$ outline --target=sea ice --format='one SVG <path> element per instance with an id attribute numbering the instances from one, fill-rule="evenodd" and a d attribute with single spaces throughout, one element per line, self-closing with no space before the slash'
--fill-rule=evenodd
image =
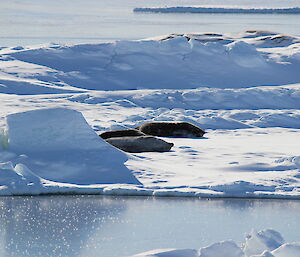
<path id="1" fill-rule="evenodd" d="M 240 247 L 233 241 L 224 241 L 212 244 L 211 246 L 201 248 L 199 251 L 192 249 L 169 249 L 159 250 L 161 249 L 153 250 L 148 252 L 135 255 L 130 257 L 200 257 L 300 257 L 300 242 L 288 243 L 283 244 L 284 240 L 279 232 L 271 229 L 267 229 L 257 232 L 252 232 L 250 239 L 246 237 L 246 242 L 244 247 Z"/>
<path id="2" fill-rule="evenodd" d="M 49 193 L 86 193 L 169 196 L 299 198 L 299 152 L 300 84 L 299 67 L 300 37 L 271 32 L 253 30 L 235 34 L 204 33 L 200 34 L 173 34 L 144 40 L 115 42 L 102 44 L 56 45 L 51 44 L 39 46 L 7 47 L 0 50 L 0 128 L 5 127 L 5 117 L 8 116 L 9 134 L 0 132 L 0 161 L 3 165 L 3 172 L 14 181 L 20 179 L 21 184 L 28 185 L 26 194 Z M 105 143 L 93 130 L 99 133 L 107 130 L 133 128 L 147 121 L 187 121 L 204 128 L 208 132 L 201 140 L 173 138 L 169 141 L 174 145 L 170 152 L 126 154 Z M 6 191 L 3 185 L 0 194 L 12 194 L 17 192 L 15 188 L 11 191 Z M 24 193 L 24 187 L 20 187 L 19 194 Z"/>

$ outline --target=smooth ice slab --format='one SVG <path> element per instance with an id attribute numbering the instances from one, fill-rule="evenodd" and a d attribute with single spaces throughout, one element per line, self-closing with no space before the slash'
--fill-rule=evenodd
<path id="1" fill-rule="evenodd" d="M 109 145 L 96 134 L 89 126 L 80 112 L 73 110 L 62 108 L 56 108 L 52 109 L 42 109 L 9 115 L 7 118 L 9 147 L 9 151 L 15 153 L 17 157 L 13 161 L 14 166 L 20 163 L 24 165 L 38 176 L 53 181 L 78 184 L 103 184 L 110 183 L 139 184 L 139 182 L 123 164 L 128 159 L 125 154 Z"/>

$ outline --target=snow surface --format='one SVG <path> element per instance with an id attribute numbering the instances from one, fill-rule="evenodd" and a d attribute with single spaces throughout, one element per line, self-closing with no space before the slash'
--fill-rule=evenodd
<path id="1" fill-rule="evenodd" d="M 224 241 L 213 244 L 207 247 L 204 247 L 199 250 L 191 249 L 160 249 L 154 250 L 147 252 L 138 254 L 130 257 L 230 257 L 296 257 L 300 256 L 300 242 L 286 243 L 279 232 L 271 229 L 268 229 L 257 232 L 253 231 L 248 235 L 244 244 L 240 246 L 233 241 Z"/>
<path id="2" fill-rule="evenodd" d="M 300 38 L 266 31 L 249 31 L 237 34 L 199 34 L 171 35 L 138 41 L 120 41 L 102 44 L 60 45 L 53 44 L 37 46 L 2 48 L 0 54 L 0 126 L 5 130 L 0 130 L 0 165 L 2 174 L 0 194 L 80 193 L 171 196 L 228 197 L 300 198 L 300 155 L 299 151 L 300 129 Z M 200 139 L 164 138 L 175 145 L 170 152 L 158 153 L 125 154 L 102 141 L 95 133 L 113 129 L 132 128 L 151 120 L 158 121 L 187 121 L 206 129 L 205 137 Z M 96 171 L 107 169 L 104 177 Z"/>
<path id="3" fill-rule="evenodd" d="M 207 6 L 203 7 L 191 6 L 176 6 L 174 7 L 148 7 L 134 8 L 133 12 L 141 12 L 164 13 L 234 13 L 257 14 L 299 14 L 300 12 L 300 7 L 286 8 L 242 8 L 220 7 L 211 7 Z"/>

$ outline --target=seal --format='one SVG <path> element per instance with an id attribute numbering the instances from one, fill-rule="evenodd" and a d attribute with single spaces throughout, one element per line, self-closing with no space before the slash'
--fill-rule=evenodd
<path id="1" fill-rule="evenodd" d="M 117 137 L 124 137 L 141 136 L 145 136 L 147 135 L 138 130 L 134 129 L 126 129 L 122 130 L 117 130 L 107 131 L 100 134 L 98 135 L 102 138 L 105 139 Z"/>
<path id="2" fill-rule="evenodd" d="M 170 151 L 174 144 L 173 143 L 169 143 L 161 139 L 151 136 L 131 136 L 127 137 L 115 137 L 106 139 L 106 142 L 126 152 L 134 153 L 149 152 L 165 152 Z"/>
<path id="3" fill-rule="evenodd" d="M 191 138 L 198 138 L 202 137 L 205 133 L 205 131 L 199 127 L 192 124 L 188 122 L 174 121 L 175 122 L 171 121 L 165 122 L 167 121 L 162 121 L 156 122 L 148 122 L 141 125 L 135 128 L 137 129 L 144 133 L 148 135 L 166 137 L 170 137 Z"/>

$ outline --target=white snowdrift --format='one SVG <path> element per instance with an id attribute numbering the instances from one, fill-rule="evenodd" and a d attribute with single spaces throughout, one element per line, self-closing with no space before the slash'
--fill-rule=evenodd
<path id="1" fill-rule="evenodd" d="M 211 7 L 207 6 L 203 7 L 190 6 L 192 7 L 186 6 L 179 6 L 175 7 L 148 7 L 134 8 L 133 12 L 140 12 L 163 13 L 228 13 L 261 14 L 300 14 L 300 9 L 299 7 L 283 8 L 243 8 L 221 7 Z"/>
<path id="2" fill-rule="evenodd" d="M 204 247 L 199 250 L 191 249 L 168 249 L 154 250 L 147 252 L 138 254 L 130 257 L 230 257 L 296 257 L 300 256 L 300 242 L 289 243 L 285 243 L 280 233 L 274 230 L 270 229 L 266 229 L 258 232 L 252 231 L 247 237 L 245 242 L 242 246 L 238 246 L 234 241 L 224 241 L 213 244 L 207 247 Z"/>
<path id="3" fill-rule="evenodd" d="M 230 88 L 248 87 L 266 85 L 281 85 L 300 82 L 300 76 L 299 72 L 300 62 L 299 56 L 300 38 L 269 32 L 255 32 L 251 31 L 240 35 L 198 34 L 175 35 L 140 41 L 118 41 L 113 43 L 72 45 L 68 46 L 60 45 L 45 45 L 38 47 L 28 47 L 17 50 L 13 48 L 5 48 L 0 51 L 0 83 L 6 86 L 0 87 L 0 92 L 14 94 L 63 93 L 91 90 L 153 89 L 188 89 L 201 87 Z M 272 49 L 281 45 L 284 48 Z"/>
<path id="4" fill-rule="evenodd" d="M 55 109 L 43 109 L 14 114 L 7 116 L 8 149 L 0 152 L 0 156 L 1 188 L 4 194 L 9 192 L 12 194 L 29 194 L 30 190 L 37 191 L 44 193 L 41 182 L 46 183 L 51 181 L 82 185 L 103 184 L 111 183 L 140 184 L 140 183 L 123 164 L 128 159 L 125 154 L 110 146 L 95 133 L 86 122 L 81 113 L 69 109 L 57 108 Z"/>

